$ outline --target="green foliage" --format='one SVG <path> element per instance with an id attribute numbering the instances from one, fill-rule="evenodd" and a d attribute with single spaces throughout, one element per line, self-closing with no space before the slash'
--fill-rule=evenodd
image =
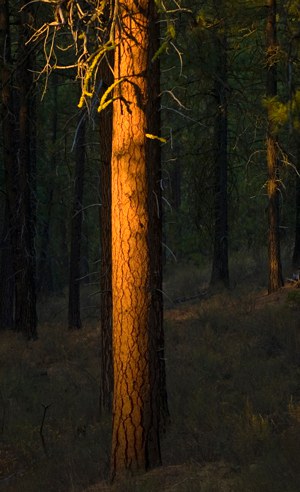
<path id="1" fill-rule="evenodd" d="M 293 290 L 287 293 L 287 303 L 295 307 L 300 307 L 300 290 Z"/>
<path id="2" fill-rule="evenodd" d="M 278 129 L 280 128 L 279 127 L 284 125 L 288 120 L 289 114 L 289 107 L 288 105 L 281 102 L 279 100 L 278 96 L 271 98 L 264 98 L 263 101 L 263 105 L 267 110 L 270 120 L 271 122 L 276 124 L 277 128 Z"/>

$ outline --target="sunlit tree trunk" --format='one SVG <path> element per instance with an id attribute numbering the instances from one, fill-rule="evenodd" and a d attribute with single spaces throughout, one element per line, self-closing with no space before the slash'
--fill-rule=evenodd
<path id="1" fill-rule="evenodd" d="M 280 249 L 280 233 L 279 226 L 280 222 L 279 205 L 279 175 L 277 149 L 278 147 L 277 137 L 273 121 L 268 113 L 268 125 L 266 142 L 267 158 L 268 180 L 267 184 L 268 200 L 268 257 L 269 271 L 268 292 L 270 293 L 279 289 L 283 284 Z M 277 93 L 277 81 L 276 58 L 277 43 L 276 34 L 276 0 L 268 0 L 267 4 L 268 8 L 267 18 L 266 33 L 267 67 L 267 77 L 266 94 L 268 98 L 276 97 Z"/>
<path id="2" fill-rule="evenodd" d="M 80 329 L 82 325 L 80 313 L 80 267 L 81 245 L 83 210 L 84 171 L 85 165 L 85 137 L 86 117 L 86 113 L 80 113 L 75 139 L 75 166 L 74 189 L 74 202 L 72 211 L 71 226 L 71 244 L 69 268 L 69 298 L 68 325 L 69 329 Z"/>
<path id="3" fill-rule="evenodd" d="M 112 408 L 113 380 L 112 347 L 112 281 L 111 277 L 112 273 L 111 242 L 111 163 L 112 141 L 112 107 L 111 105 L 104 111 L 100 112 L 99 119 L 100 145 L 100 156 L 101 160 L 100 177 L 100 198 L 101 202 L 100 213 L 100 234 L 101 256 L 100 282 L 101 298 L 101 308 L 100 347 L 101 355 L 100 362 L 101 366 L 100 381 L 100 412 L 106 411 L 110 412 Z M 104 63 L 101 72 L 103 79 L 103 92 L 113 83 L 113 76 L 109 65 Z M 111 55 L 109 59 L 110 64 L 114 61 Z"/>
<path id="4" fill-rule="evenodd" d="M 220 284 L 229 287 L 228 248 L 228 204 L 227 181 L 228 161 L 227 144 L 228 122 L 227 95 L 228 86 L 227 83 L 227 44 L 226 33 L 224 32 L 225 26 L 221 25 L 220 30 L 217 34 L 216 47 L 216 54 L 218 61 L 214 84 L 214 94 L 216 102 L 217 111 L 214 130 L 215 134 L 214 138 L 215 152 L 214 162 L 215 168 L 215 206 L 214 243 L 211 285 Z"/>
<path id="5" fill-rule="evenodd" d="M 146 134 L 155 135 L 157 128 L 152 122 L 157 108 L 156 87 L 152 87 L 151 72 L 156 64 L 151 63 L 156 43 L 152 41 L 155 30 L 154 0 L 141 0 L 138 4 L 133 0 L 124 0 L 119 3 L 119 23 L 117 27 L 114 69 L 116 80 L 120 82 L 115 91 L 113 112 L 112 173 L 112 284 L 113 306 L 113 353 L 114 375 L 113 424 L 111 460 L 111 477 L 117 477 L 126 472 L 132 473 L 159 465 L 161 461 L 159 435 L 160 394 L 160 352 L 158 348 L 158 336 L 161 320 L 161 293 L 156 286 L 160 283 L 161 270 L 158 264 L 162 258 L 154 259 L 154 252 L 159 258 L 162 250 L 156 250 L 155 231 L 160 235 L 159 219 L 161 215 L 160 200 L 156 195 L 157 185 L 157 147 L 160 143 L 155 139 L 147 139 Z"/>
<path id="6" fill-rule="evenodd" d="M 1 245 L 0 272 L 0 329 L 7 328 L 12 328 L 14 323 L 14 281 L 13 268 L 12 245 L 12 207 L 15 200 L 15 195 L 13 187 L 14 177 L 14 158 L 13 147 L 14 119 L 12 90 L 10 40 L 10 32 L 8 0 L 0 0 L 0 74 L 2 91 L 1 94 L 1 112 L 3 157 L 6 185 L 6 199 L 4 217 L 4 224 L 0 239 Z"/>

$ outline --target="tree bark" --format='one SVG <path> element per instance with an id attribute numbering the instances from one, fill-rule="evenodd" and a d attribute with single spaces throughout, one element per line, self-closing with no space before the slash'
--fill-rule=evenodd
<path id="1" fill-rule="evenodd" d="M 293 267 L 300 270 L 300 178 L 297 173 L 295 177 L 296 181 L 296 201 L 295 206 L 296 204 L 295 227 L 295 237 L 293 254 L 292 261 Z M 297 143 L 297 163 L 296 165 L 299 174 L 300 166 L 299 160 L 300 158 L 300 140 Z"/>
<path id="2" fill-rule="evenodd" d="M 217 66 L 218 70 L 215 76 L 214 87 L 214 95 L 216 100 L 217 112 L 214 131 L 215 139 L 215 155 L 214 159 L 215 169 L 215 206 L 214 243 L 211 282 L 211 286 L 222 285 L 229 288 L 228 248 L 228 204 L 227 181 L 228 164 L 227 141 L 228 126 L 227 83 L 227 40 L 225 32 L 219 32 L 217 35 L 216 49 L 218 58 L 218 62 Z M 221 29 L 225 29 L 224 24 Z"/>
<path id="3" fill-rule="evenodd" d="M 11 216 L 13 216 L 13 225 L 12 236 L 15 283 L 15 330 L 22 332 L 27 339 L 37 339 L 36 287 L 36 258 L 34 242 L 36 225 L 35 196 L 35 175 L 36 171 L 34 115 L 35 117 L 33 90 L 33 79 L 34 59 L 32 46 L 25 45 L 31 33 L 30 27 L 34 20 L 33 12 L 24 0 L 20 14 L 19 48 L 16 72 L 16 81 L 17 113 L 18 117 L 16 135 L 17 153 L 15 165 L 15 175 L 12 179 L 14 192 L 12 197 Z"/>
<path id="4" fill-rule="evenodd" d="M 101 318 L 100 345 L 101 355 L 100 362 L 101 366 L 100 381 L 100 412 L 111 412 L 112 408 L 113 380 L 112 345 L 112 286 L 111 227 L 111 165 L 112 143 L 112 105 L 100 112 L 99 119 L 100 145 L 100 158 L 101 162 L 100 177 L 100 198 L 101 202 L 100 213 L 100 235 L 101 257 L 100 282 L 101 298 Z M 103 87 L 103 91 L 113 83 L 113 76 L 109 66 L 113 61 L 113 57 L 109 56 L 107 64 L 106 60 L 102 67 Z"/>
<path id="5" fill-rule="evenodd" d="M 2 236 L 0 240 L 1 248 L 0 271 L 0 329 L 12 329 L 14 326 L 14 274 L 13 269 L 12 248 L 10 231 L 9 208 L 8 199 L 6 199 Z"/>
<path id="6" fill-rule="evenodd" d="M 71 223 L 71 245 L 69 269 L 69 298 L 68 325 L 69 329 L 80 329 L 82 325 L 80 313 L 80 265 L 81 245 L 83 210 L 84 171 L 85 165 L 85 138 L 86 116 L 86 112 L 81 112 L 79 116 L 79 120 L 76 132 L 75 153 L 75 161 L 74 196 L 74 200 Z"/>
<path id="7" fill-rule="evenodd" d="M 12 91 L 12 86 L 10 36 L 10 30 L 8 0 L 0 0 L 0 73 L 2 90 L 1 97 L 1 110 L 3 153 L 3 160 L 5 173 L 6 189 L 6 197 L 3 228 L 1 236 L 0 284 L 0 329 L 11 328 L 14 326 L 14 280 L 12 250 L 12 203 L 15 197 L 13 187 L 14 172 L 15 166 L 13 148 L 14 121 Z"/>
<path id="8" fill-rule="evenodd" d="M 160 362 L 162 358 L 163 346 L 158 351 L 158 339 L 163 342 L 160 327 L 162 320 L 162 305 L 161 292 L 158 287 L 161 281 L 161 248 L 156 250 L 155 230 L 161 239 L 161 212 L 157 178 L 159 165 L 156 161 L 159 143 L 156 139 L 147 139 L 146 134 L 155 135 L 157 128 L 153 120 L 157 108 L 156 87 L 152 85 L 150 73 L 155 65 L 151 63 L 156 48 L 152 37 L 155 26 L 155 9 L 153 0 L 143 0 L 137 4 L 134 0 L 123 0 L 119 5 L 119 23 L 116 27 L 116 46 L 114 66 L 116 81 L 120 82 L 115 91 L 115 100 L 113 106 L 112 179 L 112 272 L 113 330 L 114 395 L 113 402 L 113 427 L 111 461 L 112 478 L 125 474 L 144 470 L 161 464 L 159 429 L 160 401 Z"/>
<path id="9" fill-rule="evenodd" d="M 271 118 L 270 114 L 268 114 L 266 143 L 268 178 L 267 186 L 268 198 L 268 265 L 269 269 L 268 292 L 271 293 L 276 291 L 283 286 L 283 281 L 280 248 L 280 231 L 279 227 L 280 223 L 279 200 L 279 174 L 277 150 L 278 146 L 278 142 L 274 123 Z M 267 4 L 268 10 L 267 16 L 266 33 L 267 65 L 267 76 L 266 93 L 268 99 L 277 96 L 277 80 L 276 57 L 277 42 L 276 27 L 276 0 L 268 0 Z"/>

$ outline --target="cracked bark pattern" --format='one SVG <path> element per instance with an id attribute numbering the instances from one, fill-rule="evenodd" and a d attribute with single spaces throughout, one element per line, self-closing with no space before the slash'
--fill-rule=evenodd
<path id="1" fill-rule="evenodd" d="M 152 145 L 155 149 L 158 143 L 146 141 L 146 133 L 154 133 L 150 118 L 152 93 L 149 76 L 149 68 L 153 54 L 151 44 L 151 26 L 154 21 L 154 2 L 149 0 L 134 1 L 126 0 L 119 3 L 119 14 L 121 29 L 116 31 L 117 45 L 114 65 L 116 78 L 127 78 L 118 87 L 114 95 L 119 98 L 114 102 L 113 116 L 112 171 L 112 283 L 113 305 L 113 353 L 114 375 L 113 427 L 111 462 L 112 479 L 126 472 L 132 473 L 152 467 L 160 464 L 159 427 L 159 377 L 158 336 L 154 324 L 160 315 L 155 312 L 157 300 L 155 285 L 155 273 L 152 237 L 153 229 L 150 223 L 151 214 L 154 209 L 154 191 L 151 187 L 151 156 L 157 157 L 151 151 Z M 160 214 L 156 206 L 156 215 Z"/>

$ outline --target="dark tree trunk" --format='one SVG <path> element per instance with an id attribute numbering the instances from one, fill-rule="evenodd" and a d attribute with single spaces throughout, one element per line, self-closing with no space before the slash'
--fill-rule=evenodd
<path id="1" fill-rule="evenodd" d="M 69 298 L 68 325 L 69 329 L 80 329 L 82 325 L 80 313 L 80 268 L 81 246 L 83 211 L 83 197 L 84 181 L 85 159 L 85 139 L 86 117 L 86 113 L 82 112 L 79 116 L 79 120 L 76 132 L 75 151 L 75 161 L 74 196 L 74 200 L 71 223 L 71 245 L 69 269 Z"/>
<path id="2" fill-rule="evenodd" d="M 153 330 L 153 338 L 156 338 L 156 348 L 154 352 L 158 358 L 158 376 L 154 371 L 152 378 L 158 378 L 158 385 L 159 431 L 164 432 L 170 420 L 167 391 L 165 356 L 165 345 L 163 321 L 163 253 L 162 249 L 163 237 L 162 225 L 163 221 L 162 191 L 161 186 L 162 175 L 161 162 L 161 145 L 158 141 L 154 144 L 146 140 L 146 158 L 149 183 L 148 204 L 149 215 L 151 219 L 149 223 L 149 249 L 151 269 L 150 274 L 150 284 L 153 307 L 150 313 L 150 326 Z M 149 81 L 149 105 L 147 113 L 148 126 L 153 134 L 160 136 L 161 132 L 160 104 L 160 64 L 159 59 L 154 63 L 148 64 L 147 76 Z M 154 8 L 152 12 L 153 17 L 150 27 L 149 35 L 151 42 L 152 57 L 159 49 L 160 31 L 158 17 Z M 181 209 L 181 169 L 180 164 L 176 162 L 175 200 L 177 212 Z M 155 370 L 156 364 L 151 368 Z"/>
<path id="3" fill-rule="evenodd" d="M 1 250 L 0 251 L 1 255 L 0 262 L 0 329 L 12 329 L 14 326 L 14 277 L 12 253 L 12 248 L 10 231 L 9 208 L 8 200 L 6 199 L 4 222 L 2 236 L 0 239 Z"/>
<path id="4" fill-rule="evenodd" d="M 0 267 L 0 329 L 7 328 L 12 328 L 14 325 L 14 279 L 11 236 L 12 230 L 12 204 L 15 198 L 13 187 L 15 165 L 13 149 L 14 121 L 12 91 L 11 59 L 10 46 L 10 32 L 8 0 L 0 0 L 0 74 L 2 90 L 1 97 L 1 111 L 3 154 L 3 160 L 5 172 L 6 186 L 6 197 L 3 230 L 1 234 Z"/>
<path id="5" fill-rule="evenodd" d="M 19 51 L 16 83 L 18 99 L 18 119 L 17 138 L 19 143 L 17 158 L 17 190 L 18 194 L 16 208 L 16 229 L 14 249 L 15 255 L 14 261 L 15 275 L 15 326 L 17 331 L 21 331 L 29 339 L 37 337 L 36 290 L 36 259 L 34 241 L 36 224 L 35 201 L 35 177 L 36 171 L 34 119 L 35 115 L 33 92 L 33 74 L 34 68 L 33 47 L 26 44 L 30 36 L 34 18 L 31 7 L 26 6 L 27 2 L 23 1 L 20 16 Z"/>
<path id="6" fill-rule="evenodd" d="M 280 250 L 280 231 L 279 227 L 280 223 L 279 200 L 279 174 L 277 150 L 278 144 L 276 132 L 270 114 L 268 114 L 268 123 L 266 144 L 267 152 L 267 158 L 268 180 L 267 184 L 268 198 L 268 261 L 269 269 L 268 292 L 274 292 L 283 286 L 283 281 Z M 271 99 L 277 95 L 277 73 L 276 64 L 274 61 L 274 54 L 277 47 L 276 24 L 276 0 L 268 0 L 267 4 L 268 8 L 266 30 L 267 69 L 266 96 Z"/>
<path id="7" fill-rule="evenodd" d="M 41 247 L 38 265 L 38 272 L 37 291 L 38 293 L 53 292 L 54 289 L 52 275 L 51 263 L 49 260 L 50 229 L 51 218 L 51 214 L 53 202 L 53 188 L 49 188 L 46 212 L 41 229 Z"/>
<path id="8" fill-rule="evenodd" d="M 296 181 L 296 201 L 295 230 L 295 238 L 293 255 L 292 260 L 293 267 L 300 270 L 300 178 L 297 173 L 295 177 Z M 300 167 L 300 162 L 299 164 L 300 156 L 300 141 L 297 144 L 297 169 L 299 173 Z"/>
<path id="9" fill-rule="evenodd" d="M 215 124 L 215 156 L 214 160 L 215 168 L 215 213 L 214 236 L 213 262 L 212 266 L 211 283 L 212 286 L 220 284 L 228 288 L 229 284 L 228 251 L 228 204 L 227 181 L 228 164 L 227 145 L 228 120 L 227 97 L 227 43 L 226 34 L 219 32 L 217 40 L 218 71 L 215 76 L 214 89 L 214 94 L 216 101 L 217 112 Z"/>
<path id="10" fill-rule="evenodd" d="M 41 230 L 41 246 L 38 267 L 38 281 L 37 288 L 38 292 L 53 292 L 54 289 L 51 263 L 49 257 L 50 233 L 50 228 L 52 211 L 54 190 L 52 181 L 51 180 L 48 190 L 48 197 L 46 207 L 46 211 Z M 58 94 L 58 88 L 57 75 L 53 73 L 53 95 L 52 118 L 52 136 L 51 141 L 52 145 L 51 162 L 51 170 L 55 172 L 57 161 L 57 147 L 58 107 L 58 102 L 57 98 Z"/>
<path id="11" fill-rule="evenodd" d="M 112 105 L 100 113 L 99 118 L 100 144 L 100 158 L 101 162 L 100 175 L 100 198 L 101 202 L 100 213 L 100 234 L 101 256 L 100 282 L 101 298 L 101 318 L 100 347 L 101 355 L 100 362 L 101 366 L 100 385 L 100 411 L 112 412 L 113 379 L 112 348 L 112 282 L 111 278 L 112 270 L 111 245 L 111 162 L 112 140 Z M 105 85 L 103 91 L 113 83 L 113 76 L 108 65 L 106 63 L 102 68 L 102 75 Z M 113 62 L 112 55 L 109 59 L 110 64 Z"/>

